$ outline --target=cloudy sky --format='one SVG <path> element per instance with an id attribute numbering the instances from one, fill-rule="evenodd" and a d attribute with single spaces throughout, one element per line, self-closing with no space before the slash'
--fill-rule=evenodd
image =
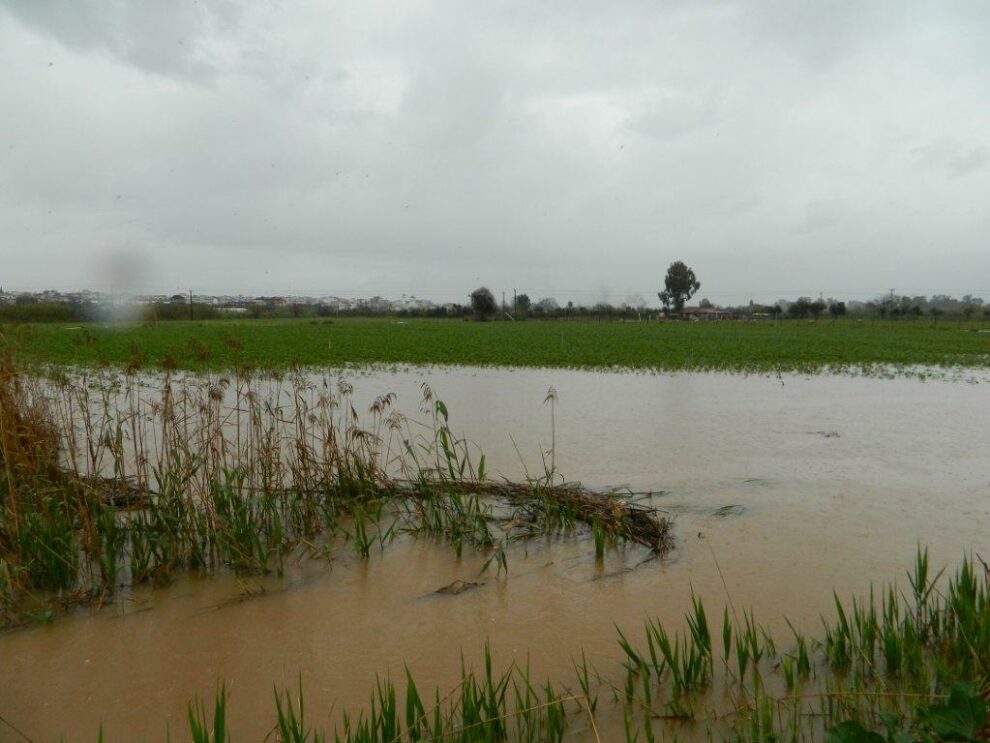
<path id="1" fill-rule="evenodd" d="M 0 0 L 0 284 L 7 288 L 75 287 L 397 296 L 403 293 L 456 301 L 477 285 L 581 301 L 654 298 L 668 263 L 681 258 L 696 269 L 704 296 L 727 303 L 809 294 L 855 298 L 886 292 L 990 294 L 990 6 L 983 0 L 934 3 L 855 0 L 551 2 L 131 0 Z"/>

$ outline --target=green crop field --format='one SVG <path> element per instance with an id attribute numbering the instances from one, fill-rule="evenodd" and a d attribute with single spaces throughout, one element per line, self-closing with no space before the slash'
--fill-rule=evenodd
<path id="1" fill-rule="evenodd" d="M 381 319 L 179 322 L 75 325 L 51 324 L 0 326 L 0 348 L 21 362 L 215 370 L 243 367 L 274 369 L 295 366 L 342 366 L 348 363 L 502 365 L 578 368 L 618 367 L 665 370 L 811 371 L 878 365 L 990 368 L 990 333 L 979 323 L 944 322 L 933 328 L 929 322 L 818 321 L 734 321 L 698 323 L 559 321 L 484 322 Z"/>

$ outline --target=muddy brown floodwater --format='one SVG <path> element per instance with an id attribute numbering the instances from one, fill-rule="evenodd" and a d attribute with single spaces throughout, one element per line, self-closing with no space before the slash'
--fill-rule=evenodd
<path id="1" fill-rule="evenodd" d="M 542 471 L 541 454 L 551 443 L 551 410 L 542 403 L 549 387 L 557 389 L 555 466 L 569 479 L 593 485 L 664 491 L 657 502 L 675 514 L 676 547 L 669 557 L 642 565 L 638 549 L 611 550 L 600 564 L 588 537 L 546 540 L 510 548 L 508 576 L 478 575 L 485 558 L 467 551 L 457 560 L 448 546 L 404 538 L 364 562 L 342 549 L 334 566 L 309 561 L 291 565 L 282 578 L 185 577 L 166 589 L 139 589 L 114 604 L 0 636 L 0 714 L 35 740 L 95 740 L 101 721 L 108 740 L 163 740 L 168 724 L 174 740 L 186 739 L 185 706 L 196 695 L 210 699 L 220 679 L 232 690 L 229 712 L 235 739 L 260 740 L 274 723 L 272 685 L 294 686 L 301 675 L 311 723 L 330 729 L 342 710 L 362 708 L 377 676 L 410 668 L 421 687 L 449 689 L 458 677 L 461 655 L 478 662 L 489 639 L 498 665 L 529 659 L 535 676 L 572 681 L 571 658 L 583 651 L 606 675 L 619 667 L 614 624 L 637 633 L 648 614 L 679 627 L 692 590 L 704 597 L 711 617 L 729 596 L 736 607 L 752 607 L 759 620 L 780 631 L 786 614 L 797 626 L 816 631 L 820 613 L 830 611 L 833 587 L 842 596 L 864 593 L 873 584 L 902 578 L 919 542 L 929 546 L 934 564 L 953 563 L 968 551 L 990 554 L 990 388 L 983 384 L 832 376 L 768 378 L 707 374 L 660 375 L 458 368 L 352 374 L 359 401 L 394 390 L 400 411 L 416 416 L 424 380 L 451 410 L 451 425 L 485 450 L 494 477 Z M 433 591 L 458 579 L 483 583 L 458 595 L 437 595 Z M 0 740 L 20 740 L 8 728 L 0 727 Z"/>

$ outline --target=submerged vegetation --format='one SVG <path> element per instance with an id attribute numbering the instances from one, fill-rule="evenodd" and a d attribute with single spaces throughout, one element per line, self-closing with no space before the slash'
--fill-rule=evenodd
<path id="1" fill-rule="evenodd" d="M 618 543 L 652 558 L 671 548 L 671 520 L 632 494 L 591 492 L 559 477 L 552 452 L 542 475 L 522 483 L 491 481 L 484 455 L 452 430 L 448 408 L 424 385 L 421 423 L 395 412 L 393 394 L 379 397 L 360 415 L 349 383 L 296 373 L 262 376 L 243 371 L 225 376 L 190 377 L 169 373 L 154 379 L 107 371 L 28 375 L 6 360 L 0 363 L 0 624 L 53 620 L 57 612 L 79 604 L 110 601 L 136 583 L 168 584 L 182 571 L 280 572 L 290 556 L 332 561 L 344 550 L 369 560 L 396 539 L 437 539 L 457 553 L 477 549 L 486 559 L 484 571 L 509 572 L 512 544 L 539 536 L 578 535 L 593 543 L 597 557 Z M 573 678 L 537 679 L 526 664 L 499 669 L 488 649 L 479 668 L 463 660 L 459 682 L 451 689 L 424 689 L 410 672 L 377 680 L 365 709 L 341 714 L 332 730 L 317 731 L 307 719 L 303 687 L 274 689 L 271 740 L 355 743 L 626 740 L 828 741 L 832 743 L 894 743 L 986 740 L 990 689 L 990 570 L 979 556 L 967 557 L 952 576 L 932 570 L 926 550 L 920 549 L 905 586 L 893 584 L 846 603 L 836 596 L 834 612 L 815 637 L 794 627 L 785 642 L 751 613 L 731 606 L 711 616 L 701 597 L 694 597 L 682 626 L 647 617 L 642 628 L 616 627 L 615 664 L 598 669 L 575 647 Z M 230 740 L 228 686 L 220 685 L 213 702 L 191 701 L 187 718 L 189 738 L 205 743 Z"/>
<path id="2" fill-rule="evenodd" d="M 350 384 L 342 380 L 316 383 L 297 373 L 284 377 L 163 378 L 159 386 L 143 386 L 135 377 L 99 374 L 94 377 L 27 377 L 5 362 L 0 374 L 0 623 L 14 623 L 82 602 L 109 600 L 119 589 L 144 582 L 166 584 L 181 570 L 281 571 L 286 557 L 301 554 L 332 560 L 337 549 L 350 549 L 365 559 L 400 535 L 424 535 L 448 541 L 459 555 L 465 546 L 484 551 L 495 571 L 507 570 L 506 545 L 535 536 L 594 530 L 603 540 L 635 543 L 658 555 L 670 548 L 670 521 L 656 510 L 617 493 L 597 494 L 565 482 L 549 466 L 542 476 L 520 484 L 489 481 L 484 457 L 451 430 L 446 406 L 423 387 L 424 425 L 392 411 L 394 395 L 377 397 L 364 419 L 355 408 Z"/>
<path id="3" fill-rule="evenodd" d="M 695 598 L 685 621 L 687 632 L 670 632 L 657 620 L 647 620 L 639 642 L 618 631 L 618 644 L 624 659 L 624 681 L 610 680 L 582 659 L 574 662 L 575 679 L 571 685 L 536 681 L 528 667 L 514 664 L 498 674 L 488 648 L 480 671 L 462 664 L 460 683 L 443 698 L 439 690 L 425 698 L 408 669 L 403 680 L 379 679 L 365 711 L 355 717 L 344 713 L 331 737 L 306 725 L 303 689 L 275 691 L 274 717 L 279 741 L 334 741 L 338 743 L 398 743 L 404 741 L 519 742 L 532 743 L 567 739 L 645 741 L 691 739 L 749 742 L 826 740 L 830 743 L 925 743 L 986 740 L 990 730 L 986 711 L 990 689 L 990 599 L 987 570 L 967 558 L 943 587 L 930 573 L 927 552 L 919 549 L 907 596 L 891 586 L 847 607 L 836 598 L 835 617 L 823 620 L 823 639 L 813 639 L 794 630 L 790 649 L 783 651 L 751 614 L 734 617 L 727 610 L 713 628 L 700 598 Z M 211 718 L 201 702 L 189 705 L 189 718 L 193 741 L 225 741 L 226 689 L 219 688 Z"/>
<path id="4" fill-rule="evenodd" d="M 640 322 L 542 321 L 483 323 L 417 319 L 316 319 L 312 320 L 183 322 L 135 324 L 52 325 L 8 325 L 0 328 L 0 345 L 22 361 L 42 364 L 220 371 L 236 368 L 285 369 L 297 366 L 339 367 L 351 363 L 500 365 L 581 368 L 623 367 L 632 369 L 767 372 L 789 371 L 812 372 L 881 366 L 990 367 L 990 334 L 981 322 L 876 321 L 872 320 L 677 322 Z"/>

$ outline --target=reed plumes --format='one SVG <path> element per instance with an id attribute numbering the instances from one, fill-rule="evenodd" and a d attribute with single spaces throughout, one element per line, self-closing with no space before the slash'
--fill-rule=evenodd
<path id="1" fill-rule="evenodd" d="M 459 555 L 464 546 L 489 553 L 489 562 L 506 571 L 506 545 L 536 535 L 574 531 L 578 526 L 661 553 L 670 546 L 670 522 L 660 513 L 616 494 L 594 494 L 577 485 L 553 484 L 549 478 L 522 483 L 494 483 L 487 480 L 485 456 L 452 431 L 446 406 L 425 386 L 422 398 L 430 424 L 415 424 L 394 410 L 395 395 L 377 397 L 364 415 L 358 413 L 351 385 L 343 380 L 314 380 L 302 374 L 257 377 L 248 372 L 209 378 L 165 375 L 152 382 L 128 375 L 25 377 L 7 363 L 0 368 L 0 441 L 3 469 L 0 509 L 0 599 L 4 622 L 17 621 L 19 615 L 95 598 L 106 599 L 121 587 L 143 582 L 166 584 L 181 570 L 281 571 L 286 557 L 297 550 L 327 558 L 336 542 L 345 540 L 359 557 L 368 558 L 402 534 L 430 534 L 448 540 Z"/>

